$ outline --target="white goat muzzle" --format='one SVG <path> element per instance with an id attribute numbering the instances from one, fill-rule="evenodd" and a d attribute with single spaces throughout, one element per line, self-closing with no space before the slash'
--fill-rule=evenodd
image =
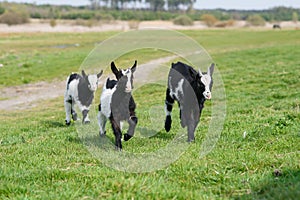
<path id="1" fill-rule="evenodd" d="M 89 75 L 88 78 L 89 83 L 89 87 L 90 91 L 92 91 L 93 92 L 97 90 L 98 84 L 98 79 L 96 75 Z"/>
<path id="2" fill-rule="evenodd" d="M 205 87 L 205 91 L 203 93 L 203 97 L 204 95 L 205 99 L 209 99 L 207 100 L 211 99 L 212 95 L 211 94 L 210 87 L 211 81 L 211 77 L 208 75 L 206 74 L 201 77 L 201 81 L 204 85 Z"/>
<path id="3" fill-rule="evenodd" d="M 125 92 L 128 93 L 129 93 L 133 90 L 132 79 L 133 74 L 132 74 L 131 70 L 127 69 L 128 70 L 123 70 L 123 72 L 122 72 L 125 77 L 126 75 L 127 80 L 126 83 Z"/>

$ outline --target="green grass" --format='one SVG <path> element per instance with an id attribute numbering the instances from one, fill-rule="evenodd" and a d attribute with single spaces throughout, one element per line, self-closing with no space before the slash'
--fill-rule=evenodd
<path id="1" fill-rule="evenodd" d="M 150 173 L 128 173 L 118 171 L 106 166 L 104 162 L 92 156 L 80 140 L 75 126 L 64 127 L 63 97 L 42 102 L 34 109 L 22 111 L 1 112 L 0 117 L 0 199 L 165 199 L 297 199 L 300 195 L 300 93 L 299 89 L 300 69 L 300 32 L 295 30 L 279 31 L 213 30 L 211 31 L 187 31 L 183 32 L 202 44 L 212 56 L 222 75 L 226 91 L 227 115 L 221 136 L 214 150 L 203 158 L 199 158 L 201 143 L 208 128 L 211 108 L 211 103 L 207 101 L 196 136 L 196 142 L 190 145 L 180 158 L 168 167 Z M 108 37 L 112 33 L 87 33 L 83 34 L 37 34 L 33 37 L 21 34 L 1 36 L 1 62 L 9 66 L 0 69 L 2 85 L 15 85 L 24 83 L 15 76 L 25 72 L 17 67 L 20 57 L 33 64 L 27 68 L 29 81 L 51 80 L 57 76 L 64 78 L 68 71 L 55 66 L 70 66 L 69 70 L 77 70 L 84 58 L 93 47 L 94 43 Z M 123 143 L 125 150 L 131 152 L 151 152 L 168 144 L 175 136 L 179 128 L 178 119 L 178 109 L 174 106 L 174 128 L 169 134 L 162 130 L 163 121 L 157 123 L 158 134 L 149 138 L 142 138 L 139 133 L 128 142 Z M 149 123 L 149 109 L 156 105 L 163 106 L 165 87 L 157 85 L 149 85 L 137 90 L 134 94 L 137 104 L 137 112 L 140 125 Z M 80 43 L 82 46 L 63 49 L 47 48 L 62 43 Z M 140 55 L 144 62 L 159 55 L 147 55 L 136 52 L 135 55 L 126 55 L 130 60 Z M 34 65 L 40 56 L 46 58 L 48 65 Z M 108 139 L 113 141 L 113 136 L 108 124 Z M 39 77 L 35 77 L 35 71 L 40 67 Z M 150 166 L 156 163 L 146 163 Z M 242 137 L 246 131 L 246 138 Z M 97 95 L 96 102 L 100 101 Z M 70 59 L 57 59 L 62 57 Z"/>

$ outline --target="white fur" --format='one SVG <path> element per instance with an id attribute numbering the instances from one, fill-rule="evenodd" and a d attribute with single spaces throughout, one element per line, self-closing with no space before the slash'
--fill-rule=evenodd
<path id="1" fill-rule="evenodd" d="M 110 89 L 106 88 L 106 86 L 104 86 L 103 89 L 102 93 L 100 97 L 101 107 L 101 111 L 104 116 L 108 118 L 110 117 L 111 113 L 111 102 L 113 93 L 116 91 L 116 85 L 114 88 Z"/>
<path id="2" fill-rule="evenodd" d="M 178 83 L 177 88 L 176 86 L 174 91 L 172 87 L 171 86 L 170 84 L 170 96 L 175 96 L 178 100 L 179 98 L 179 94 L 182 94 L 183 96 L 183 87 L 184 79 L 181 79 Z M 168 81 L 171 82 L 171 81 L 172 80 Z M 170 78 L 171 80 L 171 77 Z"/>
<path id="3" fill-rule="evenodd" d="M 74 102 L 78 101 L 78 91 L 77 87 L 79 82 L 80 81 L 76 79 L 70 82 L 68 87 L 68 82 L 70 77 L 68 77 L 66 84 L 66 88 L 67 88 L 65 92 L 64 100 L 66 116 L 66 122 L 70 122 L 71 118 L 71 109 L 75 110 L 74 109 L 74 105 L 73 103 L 71 107 L 71 104 L 66 101 L 72 100 Z M 76 98 L 77 96 L 77 100 Z"/>
<path id="4" fill-rule="evenodd" d="M 131 93 L 129 92 L 131 92 L 133 88 L 131 82 L 131 78 L 133 75 L 131 70 L 129 69 L 125 69 L 127 70 L 122 70 L 122 72 L 123 76 L 127 76 L 127 80 L 125 92 Z"/>
<path id="5" fill-rule="evenodd" d="M 99 111 L 97 116 L 98 118 L 98 122 L 100 129 L 100 133 L 101 135 L 105 134 L 105 128 L 107 120 L 110 117 L 111 113 L 111 106 L 112 96 L 115 91 L 116 91 L 116 87 L 115 85 L 112 89 L 106 88 L 106 83 L 103 88 L 102 93 L 100 97 L 101 107 L 101 111 Z"/>
<path id="6" fill-rule="evenodd" d="M 171 113 L 173 113 L 167 110 L 167 105 L 166 103 L 164 109 L 167 116 L 171 116 Z"/>
<path id="7" fill-rule="evenodd" d="M 69 76 L 66 82 L 66 89 L 64 97 L 65 110 L 66 114 L 66 122 L 70 122 L 71 118 L 71 109 L 74 110 L 74 104 L 77 104 L 80 110 L 81 111 L 90 109 L 90 106 L 83 106 L 79 100 L 78 93 L 78 89 L 79 79 L 75 79 L 70 82 L 68 86 L 68 84 L 70 76 Z M 98 79 L 97 75 L 89 75 L 88 78 L 90 84 L 89 89 L 93 92 L 95 92 L 97 90 L 98 84 Z M 88 122 L 90 121 L 88 113 L 86 117 L 84 120 L 84 122 Z M 71 104 L 66 101 L 72 100 L 73 102 L 72 107 Z"/>
<path id="8" fill-rule="evenodd" d="M 203 94 L 206 99 L 211 99 L 211 95 L 210 86 L 209 88 L 211 81 L 211 76 L 208 74 L 204 74 L 206 75 L 202 75 L 201 80 L 201 82 L 204 84 L 205 88 L 205 92 L 204 90 Z"/>
<path id="9" fill-rule="evenodd" d="M 95 91 L 97 90 L 98 84 L 98 79 L 97 75 L 89 75 L 88 78 L 89 84 L 90 82 L 89 89 L 94 92 Z"/>

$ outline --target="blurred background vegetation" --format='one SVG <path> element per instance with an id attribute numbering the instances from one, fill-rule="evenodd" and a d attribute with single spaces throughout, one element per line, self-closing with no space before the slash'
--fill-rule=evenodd
<path id="1" fill-rule="evenodd" d="M 229 25 L 238 20 L 246 20 L 253 25 L 264 25 L 265 21 L 269 22 L 292 21 L 297 22 L 300 13 L 300 9 L 284 7 L 276 7 L 266 10 L 226 10 L 222 9 L 200 10 L 193 9 L 194 0 L 168 0 L 168 4 L 165 5 L 165 0 L 146 0 L 147 6 L 142 7 L 138 5 L 139 0 L 101 0 L 90 0 L 90 4 L 86 6 L 72 6 L 64 5 L 58 6 L 52 5 L 20 4 L 4 2 L 0 3 L 0 23 L 4 23 L 9 25 L 27 23 L 29 22 L 30 18 L 37 19 L 48 19 L 52 20 L 52 25 L 55 25 L 55 20 L 59 19 L 64 20 L 78 20 L 78 24 L 83 24 L 83 20 L 92 20 L 108 22 L 115 20 L 141 21 L 158 20 L 168 20 L 172 21 L 176 24 L 183 25 L 192 25 L 193 21 L 202 20 L 209 26 L 215 26 L 220 27 Z M 88 24 L 92 22 L 84 22 Z"/>

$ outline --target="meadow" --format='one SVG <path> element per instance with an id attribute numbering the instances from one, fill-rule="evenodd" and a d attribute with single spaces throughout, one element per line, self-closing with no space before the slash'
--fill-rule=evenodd
<path id="1" fill-rule="evenodd" d="M 209 125 L 211 109 L 211 102 L 206 103 L 196 135 L 196 142 L 189 145 L 179 158 L 168 166 L 152 172 L 144 173 L 134 173 L 119 171 L 107 166 L 88 151 L 79 137 L 75 126 L 65 127 L 64 120 L 63 94 L 58 98 L 40 102 L 37 107 L 24 110 L 1 111 L 0 118 L 0 199 L 214 199 L 297 199 L 300 195 L 300 62 L 300 30 L 269 30 L 237 29 L 235 30 L 214 30 L 182 31 L 182 33 L 194 39 L 208 51 L 221 73 L 226 93 L 226 118 L 221 135 L 213 151 L 204 157 L 198 156 L 202 140 Z M 25 33 L 0 34 L 0 62 L 5 66 L 0 69 L 0 88 L 42 81 L 64 80 L 69 73 L 77 70 L 91 50 L 99 43 L 118 32 L 104 32 L 102 33 Z M 163 131 L 163 122 L 158 122 L 159 133 L 149 138 L 135 137 L 122 145 L 125 150 L 131 152 L 150 152 L 167 145 L 176 135 L 176 131 L 179 130 L 178 109 L 174 109 L 174 126 L 170 134 Z M 147 119 L 147 114 L 151 105 L 164 104 L 165 87 L 158 85 L 149 85 L 134 93 L 137 104 L 137 114 L 141 123 Z M 138 57 L 140 63 L 145 63 L 150 60 L 169 55 L 168 53 L 148 49 L 125 56 L 123 61 L 126 65 Z M 108 139 L 113 140 L 112 132 L 108 132 Z M 98 103 L 100 90 L 95 99 Z"/>

